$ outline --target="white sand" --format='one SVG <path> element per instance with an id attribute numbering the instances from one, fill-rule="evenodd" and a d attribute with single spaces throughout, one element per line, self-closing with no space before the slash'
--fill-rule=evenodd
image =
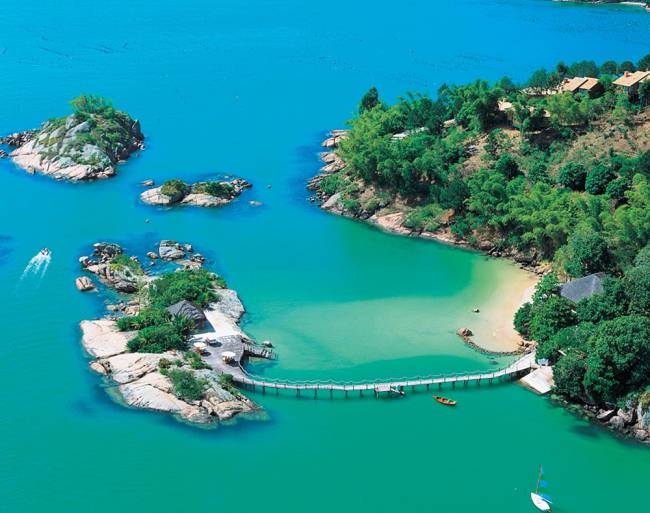
<path id="1" fill-rule="evenodd" d="M 467 305 L 470 309 L 476 307 L 480 308 L 480 313 L 476 314 L 476 318 L 469 327 L 474 333 L 473 342 L 479 346 L 489 351 L 508 352 L 519 349 L 522 338 L 515 329 L 513 323 L 514 316 L 520 306 L 526 302 L 530 301 L 539 277 L 533 273 L 514 268 L 507 280 L 502 280 L 484 303 L 476 305 Z"/>

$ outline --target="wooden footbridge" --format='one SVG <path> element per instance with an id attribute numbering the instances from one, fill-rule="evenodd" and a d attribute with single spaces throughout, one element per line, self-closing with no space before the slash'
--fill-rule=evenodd
<path id="1" fill-rule="evenodd" d="M 403 395 L 403 390 L 409 388 L 414 391 L 419 387 L 426 387 L 426 390 L 436 385 L 440 388 L 444 385 L 449 384 L 454 387 L 458 384 L 468 385 L 472 383 L 480 384 L 484 382 L 491 383 L 504 379 L 518 377 L 529 372 L 535 363 L 535 352 L 523 356 L 505 368 L 491 372 L 479 372 L 396 379 L 374 382 L 339 382 L 331 380 L 325 381 L 304 381 L 300 382 L 285 380 L 278 380 L 259 377 L 249 374 L 242 367 L 240 372 L 233 373 L 233 381 L 252 391 L 259 391 L 264 393 L 268 390 L 273 390 L 278 394 L 280 390 L 288 390 L 295 391 L 297 396 L 313 391 L 314 398 L 318 397 L 318 392 L 329 393 L 329 398 L 333 397 L 334 392 L 344 392 L 346 399 L 350 392 L 359 392 L 360 397 L 365 392 L 373 392 L 376 397 L 383 393 Z"/>

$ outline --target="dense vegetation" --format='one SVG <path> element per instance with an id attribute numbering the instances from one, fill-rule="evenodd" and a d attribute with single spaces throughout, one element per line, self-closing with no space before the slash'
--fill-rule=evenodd
<path id="1" fill-rule="evenodd" d="M 158 353 L 170 350 L 184 350 L 187 345 L 187 340 L 194 326 L 192 321 L 182 316 L 171 317 L 166 308 L 182 300 L 187 300 L 201 307 L 205 307 L 219 299 L 215 289 L 226 286 L 223 279 L 203 269 L 196 270 L 186 270 L 165 274 L 156 280 L 146 289 L 143 300 L 146 304 L 137 316 L 126 316 L 117 320 L 119 330 L 139 330 L 137 336 L 127 343 L 129 350 L 133 352 L 149 352 Z"/>
<path id="2" fill-rule="evenodd" d="M 62 152 L 76 163 L 100 166 L 106 166 L 111 165 L 128 155 L 135 145 L 143 138 L 139 128 L 134 120 L 126 113 L 115 109 L 110 101 L 102 97 L 91 95 L 81 95 L 70 102 L 73 110 L 71 116 L 50 119 L 39 132 L 39 139 L 48 149 L 48 156 L 53 157 Z M 87 145 L 98 148 L 102 153 L 95 152 L 83 153 Z M 72 135 L 67 130 L 79 126 Z"/>
<path id="3" fill-rule="evenodd" d="M 612 84 L 620 73 L 650 69 L 650 55 L 636 63 L 584 61 L 535 71 L 526 83 L 518 86 L 506 77 L 492 84 L 480 80 L 466 85 L 441 87 L 435 100 L 421 94 L 410 94 L 390 106 L 382 102 L 375 87 L 365 94 L 347 136 L 336 151 L 346 164 L 344 170 L 325 176 L 318 187 L 325 196 L 340 193 L 339 204 L 344 213 L 364 218 L 374 214 L 404 213 L 403 225 L 417 231 L 445 230 L 476 245 L 511 252 L 536 262 L 549 261 L 556 273 L 541 281 L 532 304 L 526 305 L 517 313 L 516 326 L 522 334 L 539 342 L 539 355 L 556 363 L 556 389 L 570 399 L 601 404 L 616 402 L 644 390 L 650 383 L 650 197 L 650 113 L 645 108 L 650 102 L 650 81 L 642 82 L 636 94 L 629 95 Z M 576 305 L 558 295 L 558 281 L 601 271 L 610 274 L 604 293 Z M 598 77 L 603 89 L 597 94 L 561 92 L 557 87 L 574 76 Z"/>
<path id="4" fill-rule="evenodd" d="M 219 198 L 227 199 L 231 199 L 237 194 L 236 189 L 231 183 L 217 181 L 199 182 L 191 185 L 179 179 L 173 179 L 165 182 L 161 188 L 161 193 L 174 199 L 179 200 L 189 194 L 205 194 Z"/>

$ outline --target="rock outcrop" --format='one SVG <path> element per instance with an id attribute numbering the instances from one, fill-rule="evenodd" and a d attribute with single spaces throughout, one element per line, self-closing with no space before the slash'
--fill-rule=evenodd
<path id="1" fill-rule="evenodd" d="M 191 422 L 198 423 L 212 423 L 215 419 L 226 420 L 240 413 L 254 411 L 255 405 L 235 389 L 229 390 L 221 384 L 219 373 L 208 369 L 194 370 L 181 352 L 153 353 L 129 353 L 127 347 L 128 341 L 135 336 L 137 332 L 120 332 L 114 320 L 101 319 L 81 322 L 82 343 L 87 353 L 96 358 L 89 365 L 92 370 L 105 376 L 116 383 L 121 396 L 129 406 L 171 413 Z M 174 362 L 175 368 L 192 373 L 205 384 L 203 397 L 196 401 L 186 401 L 178 397 L 170 378 L 164 374 L 160 364 L 163 360 Z"/>
<path id="2" fill-rule="evenodd" d="M 116 389 L 125 403 L 133 407 L 171 413 L 188 422 L 206 424 L 230 419 L 235 415 L 256 410 L 256 405 L 231 385 L 227 374 L 241 368 L 227 366 L 220 355 L 224 350 L 235 349 L 243 357 L 251 341 L 237 325 L 245 310 L 235 291 L 214 286 L 220 300 L 210 305 L 206 314 L 214 317 L 211 322 L 215 329 L 196 335 L 188 343 L 189 348 L 197 340 L 205 341 L 214 335 L 213 346 L 198 355 L 193 352 L 171 351 L 156 353 L 130 351 L 129 342 L 139 335 L 137 331 L 121 331 L 114 317 L 80 322 L 84 350 L 94 359 L 88 364 L 91 369 L 117 385 Z M 141 282 L 142 276 L 134 270 L 140 268 L 136 258 L 127 256 L 119 245 L 111 243 L 96 243 L 92 256 L 80 257 L 80 263 L 85 269 L 98 275 L 103 282 L 117 290 L 122 289 L 131 276 L 121 268 L 127 268 L 136 275 L 136 284 L 147 286 L 147 282 Z M 186 267 L 191 264 L 201 266 L 204 259 L 191 245 L 165 239 L 159 243 L 159 253 L 161 258 Z M 134 299 L 111 305 L 110 311 L 133 315 L 138 313 L 142 305 L 147 306 L 147 301 Z M 193 381 L 198 390 L 192 388 L 191 396 L 183 386 L 188 380 Z M 150 257 L 158 258 L 155 253 L 149 253 Z"/>
<path id="3" fill-rule="evenodd" d="M 210 208 L 222 206 L 231 202 L 236 198 L 246 189 L 253 187 L 250 183 L 242 179 L 234 179 L 230 181 L 200 182 L 188 184 L 179 180 L 171 180 L 158 187 L 148 189 L 140 194 L 140 198 L 145 204 L 162 206 L 187 205 Z"/>
<path id="4" fill-rule="evenodd" d="M 97 276 L 103 283 L 119 292 L 128 293 L 136 292 L 143 282 L 148 281 L 142 268 L 136 258 L 124 256 L 122 248 L 119 245 L 111 243 L 95 243 L 92 257 L 86 256 L 80 257 L 79 261 L 81 266 L 87 271 Z"/>
<path id="5" fill-rule="evenodd" d="M 76 112 L 66 117 L 49 120 L 42 125 L 40 129 L 11 135 L 3 139 L 5 143 L 17 148 L 9 154 L 17 165 L 31 173 L 38 172 L 56 179 L 66 179 L 76 181 L 107 178 L 115 175 L 118 162 L 127 159 L 133 151 L 142 148 L 144 138 L 138 121 L 132 119 L 128 114 L 115 110 L 103 100 L 86 98 L 86 103 L 77 103 Z"/>

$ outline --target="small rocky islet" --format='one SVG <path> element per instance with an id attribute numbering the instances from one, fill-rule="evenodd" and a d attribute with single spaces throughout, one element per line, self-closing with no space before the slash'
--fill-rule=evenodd
<path id="1" fill-rule="evenodd" d="M 241 195 L 244 190 L 251 188 L 252 184 L 240 178 L 225 181 L 203 181 L 190 184 L 180 179 L 174 179 L 164 182 L 161 186 L 150 188 L 141 193 L 140 198 L 143 202 L 149 205 L 166 206 L 188 205 L 207 208 L 223 206 L 231 202 Z M 152 180 L 145 183 L 153 185 Z"/>
<path id="2" fill-rule="evenodd" d="M 115 385 L 119 400 L 132 407 L 170 413 L 182 420 L 196 424 L 213 425 L 245 413 L 261 412 L 260 408 L 233 385 L 229 369 L 243 364 L 249 356 L 265 354 L 239 327 L 239 322 L 245 310 L 236 292 L 228 288 L 221 277 L 203 268 L 205 260 L 191 245 L 163 239 L 156 250 L 147 252 L 144 266 L 136 256 L 128 256 L 119 244 L 102 242 L 94 244 L 92 254 L 80 257 L 79 262 L 85 274 L 76 280 L 78 288 L 83 291 L 96 289 L 93 276 L 105 287 L 119 293 L 122 300 L 108 305 L 105 317 L 81 321 L 82 345 L 91 357 L 90 368 Z M 165 268 L 160 274 L 154 274 L 152 269 Z"/>
<path id="3" fill-rule="evenodd" d="M 17 166 L 31 173 L 39 173 L 56 179 L 75 181 L 87 181 L 108 178 L 116 175 L 118 164 L 128 159 L 133 152 L 144 148 L 144 137 L 139 122 L 126 113 L 115 109 L 109 101 L 97 96 L 83 95 L 71 101 L 73 113 L 67 116 L 50 119 L 42 124 L 40 128 L 12 134 L 0 139 L 0 143 L 15 149 L 7 154 Z"/>

